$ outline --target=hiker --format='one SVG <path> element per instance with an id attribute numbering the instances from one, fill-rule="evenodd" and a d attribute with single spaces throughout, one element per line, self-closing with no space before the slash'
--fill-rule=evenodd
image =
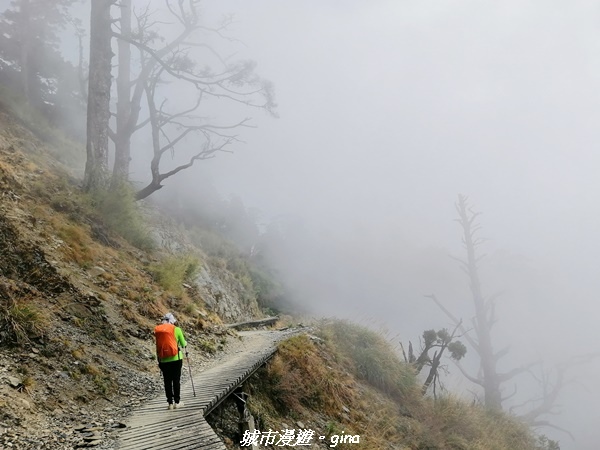
<path id="1" fill-rule="evenodd" d="M 180 401 L 180 381 L 183 362 L 183 350 L 187 358 L 186 342 L 181 328 L 175 326 L 176 320 L 172 313 L 167 313 L 161 320 L 161 324 L 157 325 L 154 330 L 156 341 L 156 348 L 158 364 L 163 376 L 165 392 L 168 403 L 168 409 L 179 408 L 183 406 L 183 402 Z"/>

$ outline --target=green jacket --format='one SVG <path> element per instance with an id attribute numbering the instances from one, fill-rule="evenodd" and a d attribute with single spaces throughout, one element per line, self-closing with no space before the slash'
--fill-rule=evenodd
<path id="1" fill-rule="evenodd" d="M 175 336 L 178 346 L 180 350 L 178 355 L 163 358 L 158 360 L 160 362 L 169 362 L 183 359 L 183 350 L 187 345 L 187 344 L 182 331 L 177 325 L 174 329 Z"/>

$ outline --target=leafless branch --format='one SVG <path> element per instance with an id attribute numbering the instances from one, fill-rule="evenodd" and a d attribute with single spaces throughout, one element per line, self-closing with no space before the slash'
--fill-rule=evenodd
<path id="1" fill-rule="evenodd" d="M 462 320 L 460 320 L 451 313 L 437 298 L 434 294 L 424 296 L 432 299 L 437 306 L 443 311 L 446 316 L 450 318 L 454 324 L 454 325 L 461 324 L 459 329 L 460 329 L 462 334 L 469 343 L 477 351 L 479 347 L 477 342 L 469 335 L 468 331 L 462 325 Z"/>
<path id="2" fill-rule="evenodd" d="M 567 434 L 572 440 L 576 440 L 573 434 L 567 430 L 554 424 L 553 424 L 546 420 L 537 420 L 531 423 L 530 422 L 530 426 L 535 427 L 547 427 L 555 429 L 563 432 Z"/>
<path id="3" fill-rule="evenodd" d="M 483 387 L 484 385 L 484 381 L 482 378 L 471 376 L 473 375 L 468 374 L 465 370 L 460 364 L 459 362 L 455 361 L 454 362 L 457 367 L 466 378 L 472 382 L 479 385 Z"/>
<path id="4" fill-rule="evenodd" d="M 513 369 L 508 372 L 502 374 L 498 373 L 498 377 L 501 382 L 505 382 L 515 377 L 520 374 L 525 372 L 529 370 L 530 368 L 539 363 L 540 362 L 533 362 L 526 365 Z"/>
<path id="5" fill-rule="evenodd" d="M 509 399 L 513 397 L 517 394 L 517 387 L 515 384 L 513 387 L 513 392 L 511 394 L 502 397 L 502 402 Z"/>

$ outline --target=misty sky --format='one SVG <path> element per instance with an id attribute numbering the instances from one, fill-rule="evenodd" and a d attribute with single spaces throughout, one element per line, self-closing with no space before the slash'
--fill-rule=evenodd
<path id="1" fill-rule="evenodd" d="M 297 285 L 306 287 L 305 301 L 324 314 L 346 316 L 385 325 L 393 332 L 413 341 L 423 329 L 451 325 L 423 296 L 433 292 L 469 319 L 468 284 L 448 254 L 460 256 L 460 230 L 455 221 L 454 203 L 459 193 L 467 195 L 480 212 L 489 260 L 482 270 L 485 291 L 505 290 L 498 307 L 501 320 L 495 334 L 498 343 L 512 343 L 512 361 L 505 362 L 507 369 L 531 360 L 564 361 L 572 356 L 600 350 L 596 324 L 600 309 L 598 271 L 600 210 L 598 204 L 600 151 L 600 4 L 589 1 L 444 1 L 428 2 L 406 1 L 268 1 L 232 1 L 206 3 L 207 14 L 234 12 L 236 19 L 230 33 L 244 42 L 238 54 L 257 60 L 259 74 L 275 83 L 280 119 L 253 113 L 258 129 L 243 133 L 247 144 L 204 165 L 200 172 L 212 178 L 222 193 L 240 195 L 247 206 L 259 207 L 267 220 L 280 214 L 294 215 L 315 236 L 310 271 L 297 274 Z M 563 448 L 596 448 L 595 411 L 600 398 L 593 386 L 600 373 L 597 363 L 573 372 L 580 377 L 561 398 L 564 414 L 554 422 L 572 430 L 578 440 L 574 443 L 564 434 L 547 432 L 560 440 Z M 316 280 L 302 275 L 315 273 L 315 267 L 331 276 Z"/>
<path id="2" fill-rule="evenodd" d="M 465 193 L 486 215 L 486 232 L 515 251 L 526 251 L 535 257 L 593 261 L 598 243 L 581 236 L 593 236 L 599 218 L 593 207 L 596 193 L 594 172 L 600 158 L 593 146 L 597 142 L 598 96 L 598 8 L 590 2 L 473 2 L 377 2 L 222 2 L 217 3 L 222 11 L 234 11 L 238 20 L 231 32 L 247 45 L 242 51 L 257 61 L 259 73 L 275 82 L 281 119 L 274 120 L 254 114 L 260 129 L 243 134 L 249 144 L 211 164 L 229 174 L 222 187 L 242 195 L 247 204 L 257 206 L 270 215 L 291 212 L 321 226 L 345 232 L 372 230 L 385 237 L 406 232 L 425 245 L 450 245 L 456 231 L 450 222 L 457 193 Z"/>
<path id="3" fill-rule="evenodd" d="M 454 208 L 458 193 L 467 195 L 481 215 L 487 262 L 481 269 L 485 292 L 505 291 L 499 302 L 495 345 L 513 344 L 505 369 L 540 358 L 551 363 L 567 361 L 570 356 L 598 352 L 600 218 L 598 169 L 600 158 L 600 3 L 582 0 L 560 1 L 549 0 L 457 1 L 212 0 L 204 3 L 207 24 L 228 12 L 236 17 L 227 34 L 240 41 L 223 43 L 222 51 L 235 58 L 256 60 L 258 74 L 274 83 L 279 119 L 258 111 L 248 111 L 258 128 L 243 130 L 232 154 L 224 154 L 189 171 L 177 181 L 167 181 L 164 188 L 202 194 L 198 180 L 209 178 L 223 196 L 238 195 L 247 207 L 258 208 L 265 224 L 279 217 L 291 217 L 300 224 L 305 238 L 280 265 L 303 303 L 320 315 L 336 315 L 387 328 L 400 339 L 416 341 L 423 329 L 449 327 L 450 323 L 423 295 L 434 293 L 466 321 L 472 313 L 467 282 L 450 255 L 461 256 L 460 233 Z M 593 449 L 600 440 L 597 424 L 599 361 L 572 372 L 577 379 L 562 396 L 563 414 L 553 421 L 575 433 L 576 441 L 556 431 L 542 430 L 567 449 Z M 148 169 L 134 166 L 133 178 L 141 180 Z M 64 42 L 66 52 L 77 53 L 75 41 Z M 181 93 L 171 92 L 171 101 L 181 101 Z M 464 381 L 456 385 L 465 391 L 473 387 Z"/>

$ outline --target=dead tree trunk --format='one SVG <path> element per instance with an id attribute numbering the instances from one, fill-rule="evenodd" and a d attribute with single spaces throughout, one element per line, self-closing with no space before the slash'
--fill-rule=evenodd
<path id="1" fill-rule="evenodd" d="M 477 351 L 480 356 L 485 406 L 491 409 L 498 410 L 502 409 L 502 398 L 500 386 L 501 382 L 497 370 L 497 360 L 493 350 L 491 334 L 491 329 L 495 320 L 493 302 L 487 302 L 482 293 L 478 270 L 478 263 L 481 257 L 477 257 L 476 247 L 483 241 L 475 235 L 480 227 L 475 221 L 480 213 L 474 212 L 469 208 L 465 197 L 460 195 L 456 206 L 459 216 L 458 221 L 463 230 L 463 241 L 467 254 L 467 261 L 461 261 L 470 281 L 470 285 L 475 311 L 474 325 L 478 347 Z"/>
<path id="2" fill-rule="evenodd" d="M 487 297 L 483 296 L 478 270 L 480 261 L 486 255 L 478 255 L 477 250 L 483 239 L 476 235 L 481 227 L 475 220 L 481 214 L 472 210 L 465 196 L 460 195 L 455 206 L 459 216 L 457 220 L 463 231 L 462 241 L 466 251 L 466 259 L 456 258 L 469 279 L 475 314 L 470 328 L 466 329 L 458 318 L 434 295 L 427 296 L 450 318 L 480 358 L 480 369 L 477 376 L 470 375 L 457 362 L 457 367 L 467 379 L 483 388 L 485 406 L 494 410 L 501 410 L 503 402 L 517 393 L 517 386 L 512 394 L 502 396 L 502 388 L 506 382 L 526 372 L 534 377 L 542 389 L 541 396 L 532 397 L 520 404 L 511 406 L 510 412 L 515 414 L 525 422 L 533 426 L 547 426 L 561 429 L 539 417 L 555 413 L 558 395 L 565 385 L 565 371 L 599 356 L 595 354 L 577 357 L 567 364 L 557 365 L 555 379 L 551 382 L 551 373 L 543 373 L 540 378 L 536 377 L 530 369 L 540 362 L 532 362 L 505 372 L 498 372 L 498 361 L 509 352 L 508 347 L 494 353 L 492 342 L 492 328 L 496 322 L 495 301 L 498 295 Z M 516 414 L 517 410 L 528 409 L 526 413 Z"/>

